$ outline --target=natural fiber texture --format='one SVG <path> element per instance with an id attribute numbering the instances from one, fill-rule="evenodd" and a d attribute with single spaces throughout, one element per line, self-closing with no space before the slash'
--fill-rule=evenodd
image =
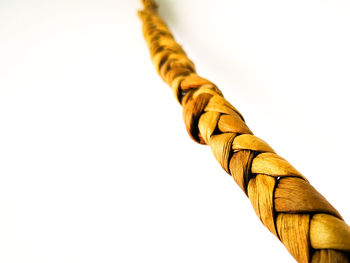
<path id="1" fill-rule="evenodd" d="M 183 117 L 188 133 L 196 142 L 209 145 L 214 155 L 225 171 L 229 173 L 250 199 L 254 209 L 263 224 L 279 239 L 298 262 L 350 262 L 350 228 L 344 221 L 336 209 L 287 161 L 275 153 L 273 149 L 264 141 L 254 135 L 247 126 L 242 116 L 229 102 L 225 100 L 220 90 L 212 82 L 197 75 L 194 64 L 186 55 L 183 49 L 174 39 L 171 33 L 161 18 L 157 15 L 157 6 L 153 0 L 143 0 L 144 10 L 140 11 L 139 15 L 143 23 L 143 33 L 151 54 L 151 58 L 157 71 L 161 77 L 172 89 L 177 99 L 183 107 Z"/>

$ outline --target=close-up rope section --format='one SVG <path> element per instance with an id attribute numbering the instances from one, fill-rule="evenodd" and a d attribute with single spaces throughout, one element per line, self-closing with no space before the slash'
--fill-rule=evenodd
<path id="1" fill-rule="evenodd" d="M 138 12 L 142 21 L 144 37 L 148 46 L 153 64 L 161 78 L 170 86 L 176 98 L 183 108 L 183 117 L 187 131 L 191 138 L 198 143 L 209 145 L 215 157 L 225 171 L 232 176 L 235 181 L 248 197 L 257 215 L 261 221 L 284 245 L 297 262 L 350 262 L 350 227 L 346 224 L 338 211 L 312 186 L 307 179 L 286 160 L 281 157 L 263 140 L 255 136 L 247 126 L 241 113 L 226 100 L 222 93 L 214 83 L 198 75 L 194 65 L 180 45 L 175 40 L 165 23 L 157 13 L 157 4 L 151 0 L 143 0 L 144 9 Z"/>

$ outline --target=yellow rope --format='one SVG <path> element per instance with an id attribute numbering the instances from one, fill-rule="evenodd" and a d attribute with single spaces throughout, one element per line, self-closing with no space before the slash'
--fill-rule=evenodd
<path id="1" fill-rule="evenodd" d="M 246 125 L 242 116 L 229 102 L 225 100 L 220 90 L 210 81 L 197 75 L 194 64 L 186 55 L 183 49 L 175 40 L 164 22 L 157 13 L 157 4 L 152 0 L 143 0 L 144 9 L 138 13 L 143 23 L 143 33 L 150 51 L 152 61 L 161 78 L 171 87 L 178 101 L 183 107 L 183 116 L 187 131 L 196 142 L 209 145 L 215 157 L 226 172 L 230 174 L 249 198 L 257 215 L 265 226 L 279 239 L 298 262 L 350 262 L 350 228 L 344 221 L 336 209 L 314 188 L 310 184 L 306 178 L 284 159 L 276 154 L 272 148 L 263 140 L 255 136 Z"/>

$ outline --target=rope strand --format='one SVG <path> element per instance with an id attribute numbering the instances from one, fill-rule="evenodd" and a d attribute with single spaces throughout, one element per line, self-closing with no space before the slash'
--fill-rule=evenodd
<path id="1" fill-rule="evenodd" d="M 157 13 L 157 4 L 152 0 L 142 0 L 144 9 L 138 13 L 143 23 L 143 34 L 149 48 L 152 61 L 159 75 L 172 89 L 176 98 L 183 107 L 183 117 L 188 133 L 195 142 L 209 145 L 215 157 L 225 171 L 230 174 L 249 198 L 256 213 L 262 222 L 285 246 L 294 258 L 299 262 L 330 262 L 350 262 L 350 228 L 343 220 L 338 212 L 316 189 L 311 186 L 307 179 L 294 168 L 288 161 L 277 155 L 273 149 L 264 141 L 254 135 L 247 126 L 242 116 L 224 97 L 220 90 L 210 81 L 197 75 L 193 62 L 187 57 L 185 52 L 175 40 L 165 23 Z"/>

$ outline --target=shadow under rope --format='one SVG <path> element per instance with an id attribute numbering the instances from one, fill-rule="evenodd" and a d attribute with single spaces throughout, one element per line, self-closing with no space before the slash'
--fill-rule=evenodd
<path id="1" fill-rule="evenodd" d="M 179 16 L 176 15 L 176 12 L 174 12 L 174 8 L 176 4 L 176 0 L 157 0 L 159 14 L 169 26 L 169 28 L 171 24 L 173 28 L 175 26 L 179 20 Z"/>

